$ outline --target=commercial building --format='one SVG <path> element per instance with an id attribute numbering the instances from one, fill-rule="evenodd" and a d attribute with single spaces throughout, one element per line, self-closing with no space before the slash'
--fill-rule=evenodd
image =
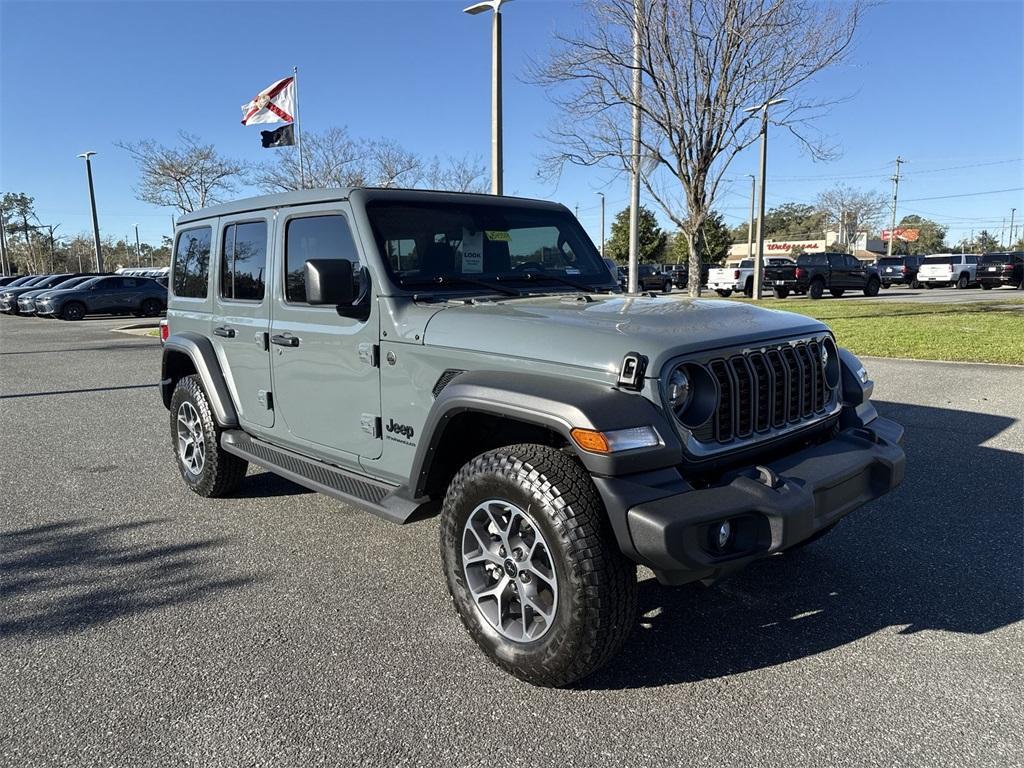
<path id="1" fill-rule="evenodd" d="M 834 248 L 839 239 L 839 232 L 827 231 L 822 237 L 813 239 L 765 239 L 764 256 L 788 256 L 804 253 L 824 252 Z M 867 231 L 857 233 L 855 239 L 847 244 L 857 258 L 866 263 L 872 263 L 886 253 L 886 243 L 878 238 L 869 238 Z M 734 265 L 743 259 L 751 257 L 747 242 L 733 244 L 730 248 L 727 259 L 727 265 Z M 756 253 L 758 243 L 754 242 L 752 250 Z"/>

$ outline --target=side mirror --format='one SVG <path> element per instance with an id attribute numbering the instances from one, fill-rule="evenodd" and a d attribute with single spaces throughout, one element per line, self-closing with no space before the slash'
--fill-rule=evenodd
<path id="1" fill-rule="evenodd" d="M 354 298 L 352 262 L 346 259 L 312 259 L 306 261 L 304 266 L 305 280 L 305 293 L 307 303 L 314 305 L 336 305 L 351 304 Z"/>

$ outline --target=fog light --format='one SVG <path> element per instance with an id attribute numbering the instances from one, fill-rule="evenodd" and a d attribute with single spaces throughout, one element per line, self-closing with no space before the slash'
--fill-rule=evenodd
<path id="1" fill-rule="evenodd" d="M 715 532 L 714 542 L 718 550 L 724 550 L 730 541 L 732 532 L 730 521 L 722 521 Z"/>

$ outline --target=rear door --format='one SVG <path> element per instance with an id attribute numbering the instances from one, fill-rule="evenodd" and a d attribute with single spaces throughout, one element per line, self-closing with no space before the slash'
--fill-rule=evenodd
<path id="1" fill-rule="evenodd" d="M 304 264 L 309 259 L 346 259 L 352 262 L 357 294 L 363 287 L 360 269 L 366 262 L 351 219 L 348 203 L 336 202 L 282 210 L 275 233 L 274 291 L 271 326 L 271 364 L 276 415 L 274 435 L 299 447 L 329 449 L 332 460 L 338 458 L 338 451 L 348 452 L 353 466 L 358 467 L 358 457 L 377 458 L 382 454 L 380 381 L 377 357 L 379 338 L 379 312 L 376 301 L 369 301 L 369 316 L 366 320 L 340 316 L 336 307 L 311 305 L 305 302 Z"/>
<path id="2" fill-rule="evenodd" d="M 108 277 L 98 281 L 92 286 L 85 297 L 85 303 L 89 312 L 108 312 L 115 311 L 118 307 L 118 302 L 120 298 L 123 278 L 119 277 Z"/>
<path id="3" fill-rule="evenodd" d="M 247 214 L 220 218 L 215 253 L 212 328 L 211 341 L 238 409 L 239 418 L 244 426 L 273 427 L 275 420 L 272 394 L 269 334 L 270 330 L 270 304 L 267 287 L 269 281 L 268 256 L 275 219 L 270 211 L 262 214 Z"/>

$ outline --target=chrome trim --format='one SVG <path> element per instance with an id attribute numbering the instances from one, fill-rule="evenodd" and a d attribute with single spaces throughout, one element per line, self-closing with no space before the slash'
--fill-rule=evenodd
<path id="1" fill-rule="evenodd" d="M 697 459 L 704 459 L 743 451 L 755 446 L 795 434 L 819 426 L 836 416 L 842 408 L 841 383 L 833 388 L 822 413 L 779 427 L 771 425 L 765 430 L 757 430 L 756 423 L 751 425 L 751 436 L 743 438 L 735 437 L 728 443 L 703 442 L 694 437 L 694 431 L 707 425 L 707 420 L 692 430 L 681 423 L 668 401 L 668 378 L 677 366 L 686 363 L 699 365 L 707 369 L 710 361 L 719 359 L 726 360 L 738 355 L 746 358 L 750 353 L 759 352 L 763 354 L 772 349 L 778 349 L 787 345 L 791 347 L 812 342 L 820 343 L 827 338 L 836 343 L 830 332 L 824 332 L 789 339 L 766 340 L 763 344 L 721 348 L 697 354 L 672 359 L 664 366 L 659 379 L 659 392 L 664 409 L 671 415 L 673 425 L 681 439 L 686 453 Z M 716 386 L 716 398 L 720 401 L 721 395 L 716 376 L 712 373 L 711 377 Z M 718 409 L 717 405 L 709 419 L 714 419 Z"/>

